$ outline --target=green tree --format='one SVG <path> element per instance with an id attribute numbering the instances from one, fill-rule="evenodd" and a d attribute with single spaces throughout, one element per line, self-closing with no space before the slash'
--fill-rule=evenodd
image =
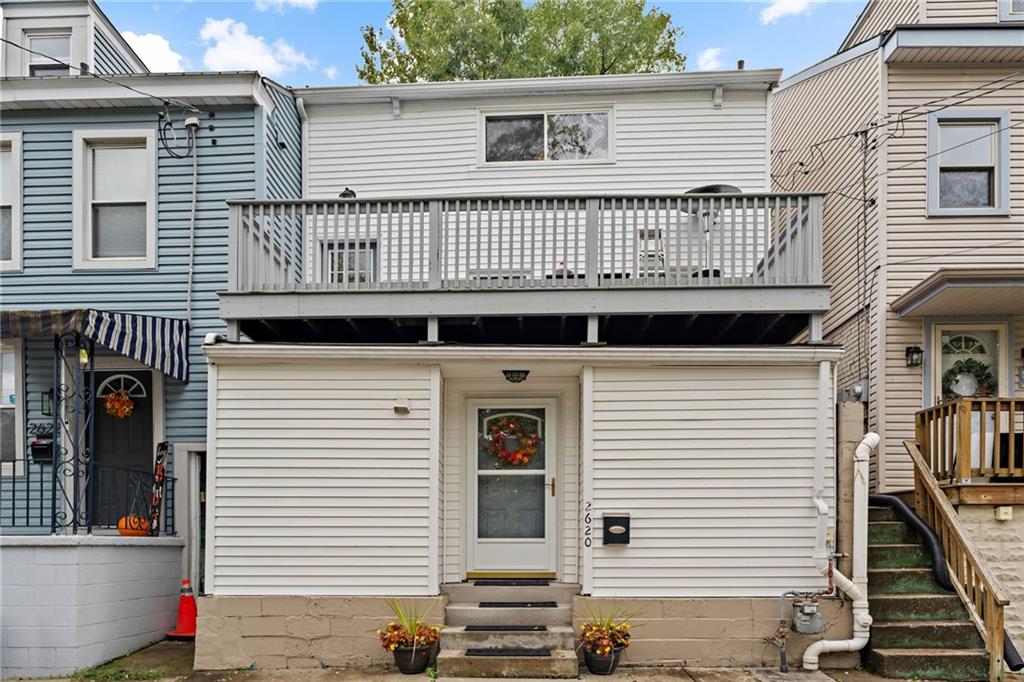
<path id="1" fill-rule="evenodd" d="M 645 0 L 538 0 L 526 6 L 519 0 L 393 0 L 393 10 L 388 22 L 390 35 L 382 28 L 363 26 L 362 64 L 357 66 L 358 76 L 367 83 L 464 80 L 654 72 L 683 70 L 686 58 L 676 50 L 676 42 L 684 32 L 672 24 L 670 15 L 655 7 L 647 8 Z"/>

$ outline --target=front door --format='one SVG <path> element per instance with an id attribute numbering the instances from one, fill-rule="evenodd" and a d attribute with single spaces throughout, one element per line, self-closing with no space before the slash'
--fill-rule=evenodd
<path id="1" fill-rule="evenodd" d="M 525 573 L 553 574 L 555 570 L 556 543 L 555 502 L 557 497 L 555 400 L 506 400 L 471 401 L 469 408 L 469 488 L 468 540 L 467 564 L 469 573 L 521 575 Z"/>

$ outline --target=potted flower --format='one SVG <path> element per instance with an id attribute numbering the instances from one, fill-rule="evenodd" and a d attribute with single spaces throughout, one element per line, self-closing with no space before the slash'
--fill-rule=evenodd
<path id="1" fill-rule="evenodd" d="M 597 675 L 610 675 L 615 672 L 625 648 L 629 646 L 631 635 L 631 623 L 628 621 L 640 612 L 626 613 L 620 609 L 605 613 L 591 611 L 588 604 L 589 619 L 581 624 L 579 648 L 583 650 L 584 662 L 591 673 Z"/>
<path id="2" fill-rule="evenodd" d="M 439 639 L 441 627 L 426 624 L 430 613 L 437 604 L 436 599 L 422 614 L 417 604 L 404 604 L 391 597 L 387 602 L 396 620 L 388 623 L 386 627 L 376 631 L 385 650 L 392 652 L 396 666 L 404 674 L 421 674 L 427 668 Z"/>

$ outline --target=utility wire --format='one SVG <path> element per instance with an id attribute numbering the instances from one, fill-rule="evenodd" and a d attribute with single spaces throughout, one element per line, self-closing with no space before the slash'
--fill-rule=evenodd
<path id="1" fill-rule="evenodd" d="M 30 49 L 6 38 L 0 38 L 0 42 L 10 45 L 31 54 L 48 59 L 55 63 L 76 71 L 81 75 L 87 75 L 116 86 L 124 88 L 137 94 L 181 107 L 193 113 L 200 114 L 205 112 L 184 101 L 157 96 L 111 78 L 71 64 L 58 59 L 47 54 Z"/>

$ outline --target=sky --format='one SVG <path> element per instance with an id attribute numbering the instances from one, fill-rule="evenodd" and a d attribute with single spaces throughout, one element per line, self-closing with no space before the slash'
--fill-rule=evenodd
<path id="1" fill-rule="evenodd" d="M 360 61 L 361 27 L 368 24 L 384 28 L 391 6 L 389 1 L 360 2 L 336 0 L 235 0 L 231 1 L 179 0 L 171 2 L 100 0 L 101 7 L 153 71 L 212 70 L 257 70 L 280 82 L 294 87 L 358 84 L 355 67 Z M 732 69 L 738 59 L 745 59 L 747 68 L 782 68 L 788 76 L 834 53 L 864 5 L 864 0 L 739 0 L 650 2 L 672 15 L 673 23 L 685 30 L 677 49 L 687 56 L 687 70 Z"/>

